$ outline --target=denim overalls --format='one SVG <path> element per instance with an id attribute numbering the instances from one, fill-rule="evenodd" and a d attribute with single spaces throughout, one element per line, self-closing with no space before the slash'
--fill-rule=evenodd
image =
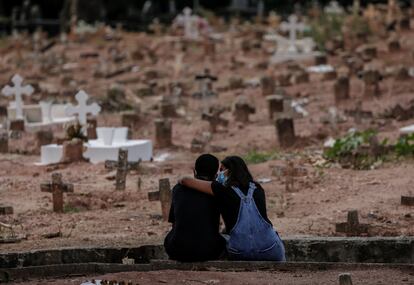
<path id="1" fill-rule="evenodd" d="M 283 243 L 278 234 L 267 221 L 263 218 L 258 210 L 255 202 L 253 198 L 253 193 L 256 188 L 255 184 L 251 182 L 249 185 L 248 194 L 244 195 L 240 189 L 233 186 L 232 188 L 241 199 L 239 212 L 237 222 L 229 234 L 227 242 L 227 249 L 229 254 L 229 258 L 235 260 L 250 260 L 273 261 L 285 261 L 285 249 Z"/>

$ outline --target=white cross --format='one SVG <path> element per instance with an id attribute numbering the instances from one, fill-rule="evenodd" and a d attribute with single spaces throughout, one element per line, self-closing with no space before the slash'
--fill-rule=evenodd
<path id="1" fill-rule="evenodd" d="M 335 15 L 339 15 L 344 13 L 344 9 L 339 5 L 337 1 L 331 1 L 327 7 L 325 7 L 324 12 L 330 14 Z"/>
<path id="2" fill-rule="evenodd" d="M 2 94 L 6 96 L 10 96 L 14 95 L 15 97 L 16 119 L 23 119 L 23 106 L 22 95 L 25 95 L 30 96 L 34 91 L 33 87 L 30 85 L 22 86 L 23 79 L 20 75 L 16 74 L 17 75 L 14 75 L 11 81 L 13 82 L 14 86 L 14 87 L 9 86 L 5 86 L 2 90 Z"/>
<path id="3" fill-rule="evenodd" d="M 96 116 L 101 110 L 101 107 L 96 103 L 90 104 L 92 105 L 87 105 L 87 101 L 89 97 L 87 93 L 85 91 L 81 90 L 76 94 L 76 96 L 75 97 L 78 103 L 78 106 L 74 106 L 70 103 L 67 107 L 66 105 L 65 111 L 66 115 L 71 116 L 77 114 L 78 119 L 80 124 L 84 126 L 87 124 L 87 114 L 90 113 Z"/>
<path id="4" fill-rule="evenodd" d="M 289 51 L 294 53 L 297 52 L 296 42 L 297 36 L 297 31 L 302 32 L 308 27 L 302 23 L 299 23 L 296 15 L 292 15 L 290 16 L 289 17 L 289 22 L 282 22 L 280 26 L 281 30 L 286 32 L 287 30 L 289 33 L 289 42 L 290 40 L 289 47 Z"/>
<path id="5" fill-rule="evenodd" d="M 192 9 L 188 7 L 185 7 L 182 14 L 177 17 L 177 21 L 179 24 L 184 26 L 184 33 L 186 38 L 194 39 L 198 37 L 198 29 L 197 25 L 198 17 L 197 15 L 192 15 Z"/>

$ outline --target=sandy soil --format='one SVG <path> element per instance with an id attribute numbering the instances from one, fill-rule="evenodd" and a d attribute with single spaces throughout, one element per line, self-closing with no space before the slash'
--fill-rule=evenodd
<path id="1" fill-rule="evenodd" d="M 251 123 L 243 125 L 235 122 L 229 111 L 223 115 L 230 120 L 229 127 L 214 134 L 210 146 L 224 147 L 224 151 L 214 153 L 221 159 L 230 154 L 245 155 L 252 150 L 277 152 L 277 158 L 264 163 L 248 165 L 256 179 L 270 178 L 272 182 L 263 184 L 267 197 L 268 216 L 282 237 L 306 235 L 321 236 L 335 236 L 335 223 L 345 221 L 347 210 L 359 209 L 361 223 L 369 223 L 371 236 L 414 236 L 414 209 L 400 205 L 400 196 L 411 193 L 414 180 L 414 163 L 412 159 L 394 160 L 384 163 L 374 170 L 362 171 L 343 169 L 336 165 L 326 168 L 315 167 L 315 162 L 321 159 L 322 137 L 344 134 L 351 127 L 362 129 L 373 127 L 379 130 L 381 136 L 396 141 L 399 127 L 414 123 L 414 118 L 404 122 L 368 119 L 357 125 L 352 118 L 334 127 L 322 124 L 320 120 L 334 103 L 332 81 L 321 81 L 319 76 L 311 75 L 311 82 L 285 88 L 290 95 L 309 98 L 309 104 L 305 108 L 310 112 L 309 116 L 295 121 L 296 132 L 300 139 L 298 144 L 291 149 L 283 150 L 278 147 L 274 125 L 268 119 L 267 106 L 259 88 L 221 91 L 216 102 L 229 107 L 238 93 L 244 94 L 256 104 L 257 113 L 251 116 Z M 33 164 L 40 160 L 37 154 L 20 154 L 33 146 L 33 136 L 26 134 L 22 140 L 11 142 L 11 154 L 0 154 L 0 203 L 14 207 L 14 215 L 0 217 L 0 221 L 13 224 L 17 233 L 27 235 L 27 240 L 14 244 L 1 244 L 1 252 L 72 246 L 128 245 L 133 246 L 151 243 L 161 243 L 170 226 L 160 218 L 160 203 L 147 201 L 147 192 L 157 190 L 158 179 L 168 177 L 173 185 L 180 175 L 190 175 L 197 154 L 191 153 L 190 144 L 195 135 L 208 130 L 208 124 L 200 118 L 199 101 L 185 97 L 188 106 L 183 116 L 174 119 L 173 134 L 174 149 L 155 149 L 155 159 L 165 153 L 169 155 L 165 161 L 144 162 L 138 172 L 133 171 L 128 175 L 126 191 L 115 191 L 114 182 L 107 179 L 111 175 L 102 164 L 94 165 L 86 163 L 40 167 Z M 174 76 L 173 63 L 177 48 L 154 36 L 125 33 L 121 42 L 106 42 L 101 39 L 91 39 L 83 43 L 70 43 L 67 47 L 57 44 L 49 53 L 65 54 L 66 63 L 75 63 L 70 71 L 53 73 L 40 70 L 40 60 L 31 59 L 27 50 L 23 50 L 24 64 L 16 67 L 16 50 L 3 48 L 1 52 L 5 69 L 0 72 L 0 84 L 6 84 L 14 73 L 18 72 L 26 78 L 36 78 L 59 91 L 58 99 L 62 101 L 72 98 L 74 92 L 70 93 L 70 86 L 64 86 L 63 79 L 67 74 L 73 77 L 76 87 L 85 89 L 92 97 L 103 97 L 111 83 L 129 79 L 125 86 L 128 97 L 140 101 L 144 124 L 132 133 L 134 138 L 154 138 L 154 126 L 151 120 L 160 115 L 157 106 L 161 95 L 168 93 L 160 91 L 156 96 L 137 98 L 133 91 L 147 82 L 144 70 L 154 68 L 166 75 L 157 81 L 161 87 L 174 80 L 189 81 L 206 66 L 219 77 L 218 89 L 225 87 L 229 77 L 235 75 L 248 79 L 279 72 L 286 66 L 270 67 L 265 71 L 246 66 L 235 71 L 230 69 L 230 56 L 236 52 L 226 44 L 219 44 L 216 62 L 211 62 L 199 47 L 189 48 L 184 59 L 184 69 L 178 76 Z M 146 46 L 159 46 L 156 52 L 159 59 L 155 64 L 146 57 L 142 60 L 126 60 L 140 66 L 140 70 L 110 79 L 92 77 L 95 67 L 101 60 L 111 62 L 109 50 L 113 45 L 129 54 Z M 381 81 L 382 98 L 363 98 L 363 109 L 378 114 L 399 102 L 404 106 L 413 99 L 413 79 L 398 82 L 390 76 Z M 52 213 L 51 195 L 40 191 L 39 184 L 49 179 L 54 171 L 62 172 L 64 181 L 74 183 L 74 193 L 65 196 L 68 212 L 61 214 Z M 379 50 L 378 63 L 414 65 L 414 61 L 409 51 L 414 48 L 414 32 L 406 32 L 402 37 L 403 50 L 395 54 L 386 53 L 383 42 L 378 42 Z M 295 179 L 295 192 L 286 192 L 283 178 L 273 173 L 274 166 L 283 166 L 287 157 L 308 171 L 306 176 Z M 219 279 L 227 285 L 233 277 L 244 275 L 261 284 L 261 274 L 243 273 L 226 276 L 221 273 L 201 273 L 161 272 L 167 281 L 173 275 L 184 280 L 196 274 L 206 279 Z M 358 98 L 362 98 L 362 81 L 352 78 L 351 99 L 342 105 L 340 109 L 352 108 Z M 356 280 L 371 276 L 370 280 L 394 280 L 391 276 L 400 276 L 398 272 L 355 272 Z M 120 114 L 105 112 L 97 118 L 99 126 L 119 126 Z M 305 284 L 309 274 L 297 277 L 282 273 L 265 273 L 296 284 Z M 253 52 L 243 55 L 235 53 L 249 62 L 259 62 L 268 58 L 265 52 Z M 337 272 L 329 273 L 317 273 L 313 279 L 329 283 L 337 279 Z M 79 53 L 90 50 L 99 51 L 101 58 L 79 59 Z M 62 238 L 46 239 L 41 235 L 62 231 Z M 31 98 L 50 98 L 50 94 L 44 90 Z M 155 273 L 142 273 L 144 283 Z M 163 173 L 166 167 L 173 167 L 173 174 Z M 329 60 L 334 63 L 340 61 L 336 56 Z M 62 136 L 62 130 L 56 130 L 56 136 Z M 198 87 L 194 83 L 189 93 Z M 143 184 L 138 189 L 138 178 Z M 3 97 L 0 102 L 7 103 Z"/>
<path id="2" fill-rule="evenodd" d="M 55 280 L 54 279 L 48 280 L 23 282 L 30 285 L 41 284 L 48 284 L 77 285 L 87 281 L 98 280 L 112 280 L 129 282 L 130 280 L 134 284 L 292 284 L 299 285 L 316 284 L 320 285 L 329 284 L 338 284 L 338 275 L 345 272 L 334 270 L 321 271 L 279 272 L 218 272 L 176 271 L 169 270 L 165 271 L 127 273 L 108 274 L 99 276 L 84 277 Z M 365 271 L 357 270 L 348 271 L 352 277 L 353 284 L 398 284 L 410 285 L 414 284 L 414 274 L 398 270 L 383 269 L 381 270 L 369 270 Z M 18 285 L 23 283 L 14 283 Z"/>

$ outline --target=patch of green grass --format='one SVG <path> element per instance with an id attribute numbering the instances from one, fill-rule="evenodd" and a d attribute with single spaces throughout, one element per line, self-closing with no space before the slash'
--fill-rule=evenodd
<path id="1" fill-rule="evenodd" d="M 247 164 L 256 164 L 261 163 L 278 158 L 278 154 L 275 152 L 261 152 L 256 150 L 252 150 L 247 153 L 247 154 L 243 156 L 243 158 Z"/>
<path id="2" fill-rule="evenodd" d="M 63 212 L 66 213 L 79 213 L 80 211 L 80 209 L 74 206 L 69 204 L 65 204 L 64 207 Z"/>
<path id="3" fill-rule="evenodd" d="M 309 36 L 313 38 L 319 50 L 324 51 L 325 49 L 325 43 L 329 40 L 342 35 L 341 29 L 344 19 L 344 15 L 332 15 L 322 14 L 321 16 L 311 22 L 309 30 L 304 33 L 305 36 Z"/>
<path id="4" fill-rule="evenodd" d="M 409 134 L 411 135 L 404 136 L 400 138 L 399 139 L 396 144 L 394 149 L 397 156 L 413 156 L 414 154 L 414 134 Z"/>

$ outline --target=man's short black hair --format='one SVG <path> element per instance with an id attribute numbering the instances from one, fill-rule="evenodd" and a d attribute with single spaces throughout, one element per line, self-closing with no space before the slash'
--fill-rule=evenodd
<path id="1" fill-rule="evenodd" d="M 195 165 L 196 177 L 201 179 L 213 181 L 215 177 L 219 168 L 219 160 L 214 156 L 210 154 L 201 154 L 197 159 L 195 163 Z"/>

